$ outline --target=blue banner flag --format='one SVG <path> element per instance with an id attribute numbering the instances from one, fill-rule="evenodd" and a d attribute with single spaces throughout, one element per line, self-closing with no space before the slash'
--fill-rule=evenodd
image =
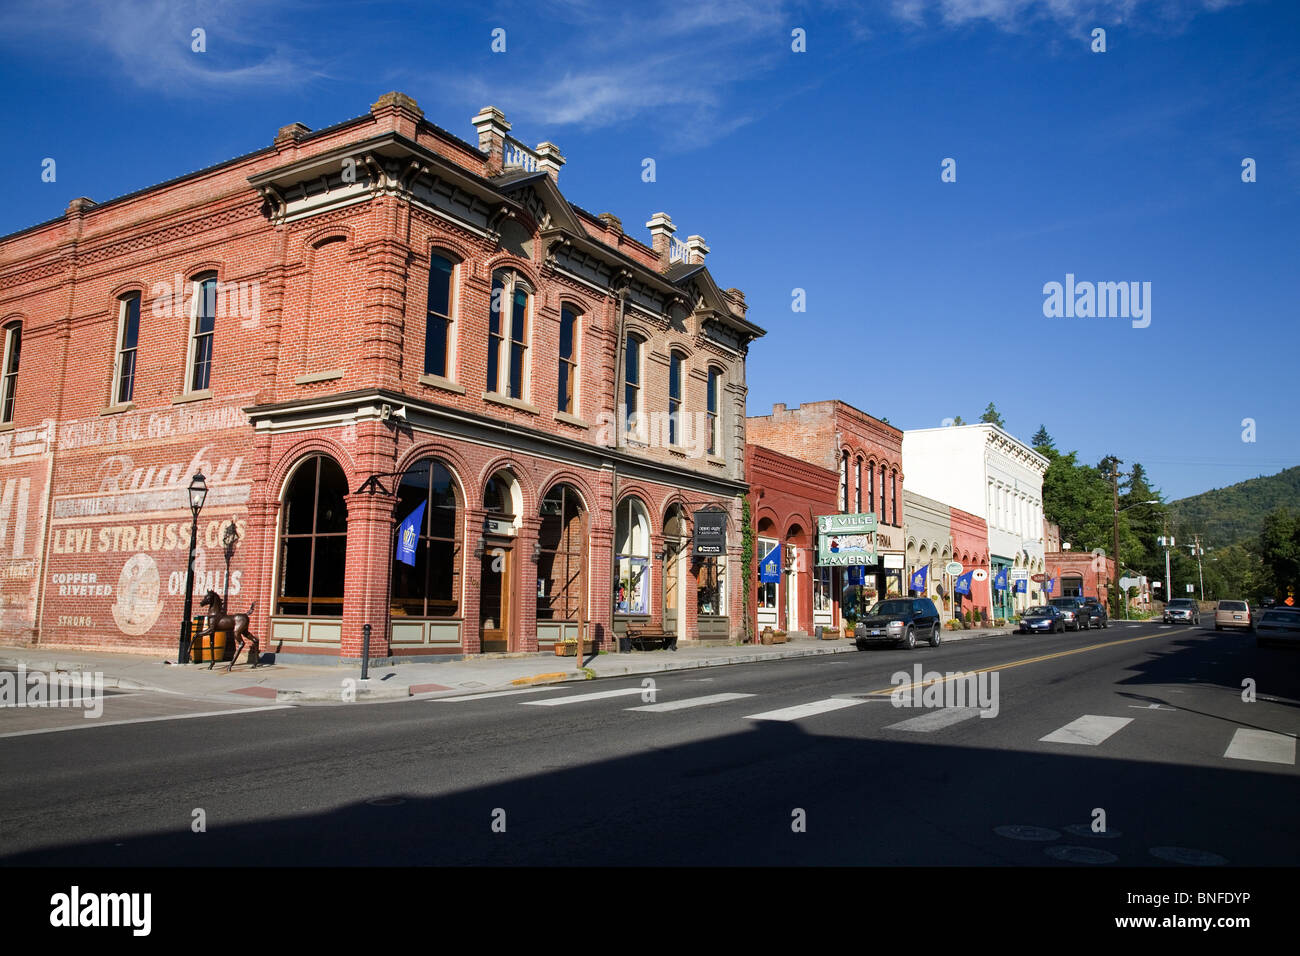
<path id="1" fill-rule="evenodd" d="M 1045 594 L 1051 595 L 1054 591 L 1056 582 L 1056 578 L 1049 578 L 1045 585 Z"/>
<path id="2" fill-rule="evenodd" d="M 861 586 L 865 584 L 865 575 L 863 567 L 859 566 L 848 566 L 848 583 L 851 585 Z"/>
<path id="3" fill-rule="evenodd" d="M 781 574 L 781 547 L 778 542 L 760 561 L 760 583 L 779 583 Z"/>
<path id="4" fill-rule="evenodd" d="M 1013 590 L 1017 593 L 1027 593 L 1027 586 L 1028 582 L 1027 579 L 1022 578 L 1015 581 Z"/>
<path id="5" fill-rule="evenodd" d="M 417 507 L 399 526 L 396 550 L 396 559 L 411 566 L 416 565 L 415 557 L 418 538 L 422 528 L 426 502 L 421 502 Z"/>
<path id="6" fill-rule="evenodd" d="M 912 574 L 910 588 L 913 590 L 923 592 L 926 590 L 926 585 L 928 577 L 928 565 L 920 568 Z"/>
<path id="7" fill-rule="evenodd" d="M 962 574 L 957 577 L 954 586 L 954 593 L 969 596 L 971 593 L 971 585 L 973 569 Z"/>
<path id="8" fill-rule="evenodd" d="M 1006 590 L 1008 586 L 1008 571 L 1007 567 L 1003 566 L 998 571 L 994 579 L 994 585 L 995 590 Z"/>

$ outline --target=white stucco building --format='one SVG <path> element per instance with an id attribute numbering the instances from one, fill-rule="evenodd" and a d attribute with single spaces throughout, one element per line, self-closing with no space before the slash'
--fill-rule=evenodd
<path id="1" fill-rule="evenodd" d="M 1005 566 L 1009 579 L 1015 574 L 1039 574 L 1044 572 L 1042 481 L 1049 460 L 996 425 L 983 423 L 903 431 L 903 464 L 909 490 L 985 518 L 988 528 L 990 580 Z M 994 592 L 995 613 L 1004 617 L 1044 599 L 1040 584 L 1029 581 L 1026 593 Z"/>

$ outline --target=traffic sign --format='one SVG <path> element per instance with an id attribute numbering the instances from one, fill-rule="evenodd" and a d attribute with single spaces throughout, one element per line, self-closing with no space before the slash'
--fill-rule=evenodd
<path id="1" fill-rule="evenodd" d="M 1152 582 L 1152 587 L 1157 589 L 1162 587 L 1162 582 L 1157 581 Z"/>
<path id="2" fill-rule="evenodd" d="M 1194 586 L 1192 583 L 1188 583 L 1186 586 L 1187 593 L 1194 593 Z"/>
<path id="3" fill-rule="evenodd" d="M 945 567 L 946 573 L 950 575 L 959 575 L 963 572 L 963 567 L 960 562 L 953 561 L 948 563 Z"/>

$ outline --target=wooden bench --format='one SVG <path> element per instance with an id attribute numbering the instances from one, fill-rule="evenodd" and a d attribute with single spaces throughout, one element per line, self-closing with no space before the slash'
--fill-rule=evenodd
<path id="1" fill-rule="evenodd" d="M 677 635 L 663 630 L 662 628 L 638 627 L 629 626 L 626 633 L 626 637 L 631 647 L 637 650 L 649 650 L 661 645 L 664 649 L 676 651 Z"/>

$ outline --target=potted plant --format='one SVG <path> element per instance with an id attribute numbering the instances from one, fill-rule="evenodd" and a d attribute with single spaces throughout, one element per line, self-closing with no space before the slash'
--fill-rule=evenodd
<path id="1" fill-rule="evenodd" d="M 775 641 L 775 633 L 773 628 L 769 625 L 764 627 L 761 633 L 761 643 L 764 645 L 772 645 Z"/>
<path id="2" fill-rule="evenodd" d="M 563 657 L 576 656 L 577 652 L 577 639 L 564 639 L 555 643 L 554 647 L 555 655 Z"/>

